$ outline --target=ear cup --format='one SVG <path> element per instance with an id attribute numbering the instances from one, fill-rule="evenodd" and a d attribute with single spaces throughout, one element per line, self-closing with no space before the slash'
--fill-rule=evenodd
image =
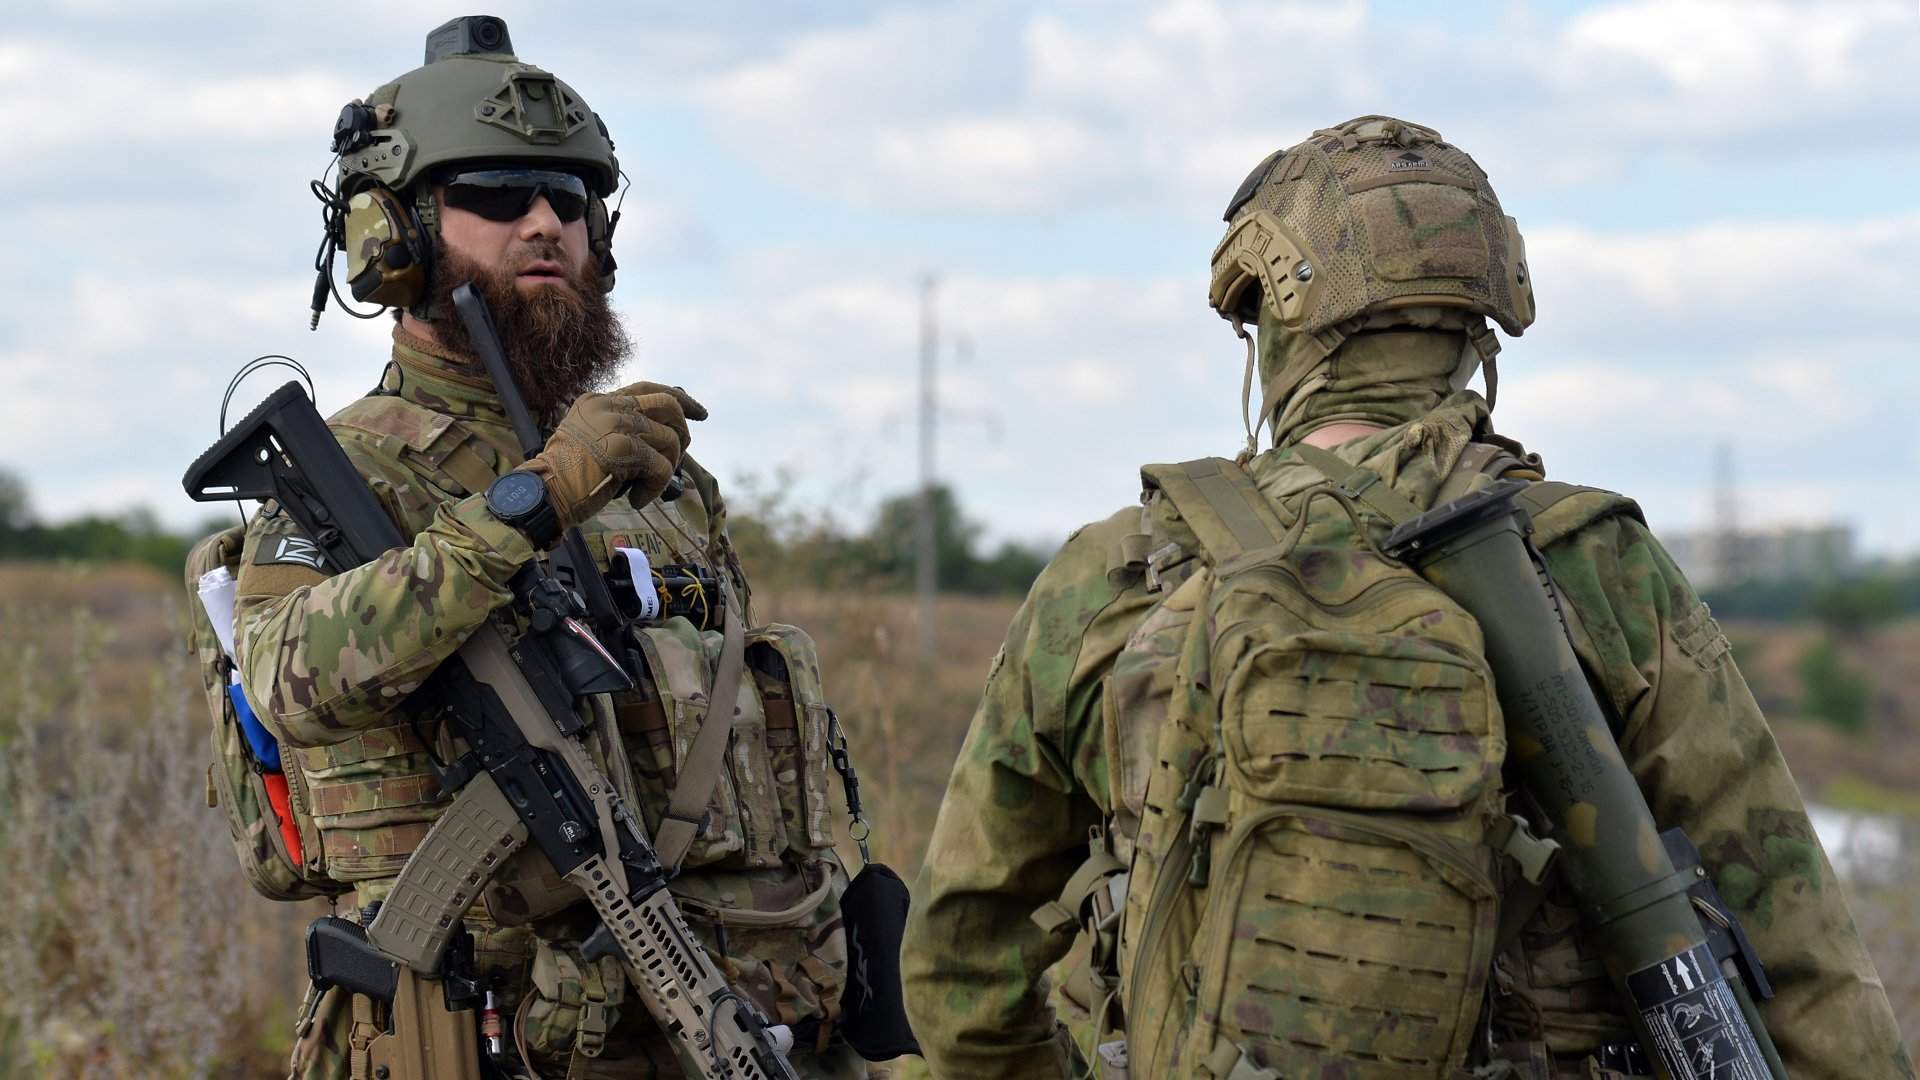
<path id="1" fill-rule="evenodd" d="M 431 266 L 431 246 L 414 210 L 388 188 L 376 185 L 350 196 L 340 239 L 347 262 L 347 280 L 355 300 L 394 307 L 412 307 L 424 299 Z"/>
<path id="2" fill-rule="evenodd" d="M 613 288 L 617 263 L 612 253 L 611 244 L 618 218 L 618 213 L 609 214 L 603 198 L 595 195 L 589 199 L 586 220 L 590 252 L 595 259 L 600 274 L 603 291 L 610 292 Z"/>

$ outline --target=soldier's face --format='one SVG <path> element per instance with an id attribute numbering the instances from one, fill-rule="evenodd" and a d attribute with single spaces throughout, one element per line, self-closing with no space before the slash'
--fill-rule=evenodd
<path id="1" fill-rule="evenodd" d="M 443 243 L 453 254 L 495 275 L 510 275 L 521 296 L 552 288 L 574 289 L 586 268 L 589 251 L 585 218 L 563 223 L 545 196 L 535 197 L 520 218 L 508 221 L 494 221 L 475 213 L 442 204 L 440 228 Z"/>

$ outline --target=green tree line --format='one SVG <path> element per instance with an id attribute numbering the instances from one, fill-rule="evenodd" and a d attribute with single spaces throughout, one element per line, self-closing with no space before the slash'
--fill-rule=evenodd
<path id="1" fill-rule="evenodd" d="M 830 509 L 794 507 L 784 496 L 789 484 L 782 476 L 769 486 L 749 477 L 737 482 L 730 497 L 729 532 L 752 580 L 780 587 L 848 588 L 902 590 L 913 588 L 918 558 L 918 527 L 923 497 L 916 492 L 883 499 L 870 525 L 855 527 L 839 519 Z M 984 528 L 965 514 L 949 486 L 936 485 L 930 499 L 936 534 L 935 567 L 940 591 L 976 594 L 1024 594 L 1053 551 L 1006 541 L 990 547 L 983 542 Z"/>
<path id="2" fill-rule="evenodd" d="M 858 529 L 843 525 L 826 512 L 797 510 L 776 494 L 786 483 L 764 490 L 748 480 L 735 498 L 729 529 L 754 579 L 790 586 L 908 589 L 914 582 L 919 495 L 909 494 L 883 500 L 871 525 Z M 29 489 L 17 474 L 0 469 L 0 559 L 143 563 L 170 575 L 178 574 L 193 542 L 238 518 L 212 518 L 199 529 L 179 533 L 161 526 L 147 510 L 137 509 L 117 514 L 89 514 L 56 523 L 42 522 L 33 511 Z M 971 593 L 1024 593 L 1051 553 L 1007 542 L 988 549 L 982 540 L 982 527 L 964 514 L 950 489 L 941 485 L 933 494 L 939 587 L 944 591 Z"/>
<path id="3" fill-rule="evenodd" d="M 0 558 L 39 560 L 65 559 L 98 562 L 132 562 L 150 565 L 172 576 L 180 573 L 191 544 L 197 538 L 165 529 L 144 507 L 117 514 L 89 514 L 57 523 L 41 522 L 33 512 L 28 488 L 17 474 L 0 469 Z M 210 523 L 200 536 L 216 527 Z"/>
<path id="4" fill-rule="evenodd" d="M 1911 562 L 1906 565 L 1882 569 L 1846 579 L 1808 579 L 1752 580 L 1703 590 L 1702 596 L 1716 616 L 1781 621 L 1815 619 L 1844 632 L 1902 615 L 1920 613 L 1920 563 Z"/>

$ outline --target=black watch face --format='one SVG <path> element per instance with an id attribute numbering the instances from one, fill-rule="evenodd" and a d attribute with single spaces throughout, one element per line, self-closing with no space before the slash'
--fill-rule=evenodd
<path id="1" fill-rule="evenodd" d="M 525 472 L 511 472 L 502 477 L 491 486 L 487 494 L 487 504 L 495 515 L 506 520 L 520 519 L 540 506 L 545 494 L 544 484 L 537 475 Z"/>

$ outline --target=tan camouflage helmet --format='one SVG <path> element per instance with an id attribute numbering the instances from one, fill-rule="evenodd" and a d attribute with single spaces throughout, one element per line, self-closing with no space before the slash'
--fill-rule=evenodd
<path id="1" fill-rule="evenodd" d="M 620 170 L 605 125 L 572 88 L 541 68 L 521 62 L 513 53 L 505 22 L 493 16 L 468 16 L 451 20 L 427 36 L 425 64 L 376 89 L 366 100 L 348 105 L 336 126 L 334 150 L 340 155 L 343 193 L 359 190 L 370 180 L 400 192 L 441 165 L 465 161 L 543 164 L 579 170 L 603 199 L 616 189 Z"/>
<path id="2" fill-rule="evenodd" d="M 1467 153 L 1448 143 L 1435 130 L 1384 116 L 1364 116 L 1315 133 L 1310 139 L 1266 157 L 1243 182 L 1226 211 L 1229 231 L 1213 253 L 1209 302 L 1222 316 L 1239 323 L 1257 323 L 1263 301 L 1286 329 L 1317 335 L 1359 315 L 1417 306 L 1465 309 L 1489 317 L 1510 335 L 1518 336 L 1536 317 L 1531 278 L 1517 224 L 1503 212 L 1485 174 Z"/>

